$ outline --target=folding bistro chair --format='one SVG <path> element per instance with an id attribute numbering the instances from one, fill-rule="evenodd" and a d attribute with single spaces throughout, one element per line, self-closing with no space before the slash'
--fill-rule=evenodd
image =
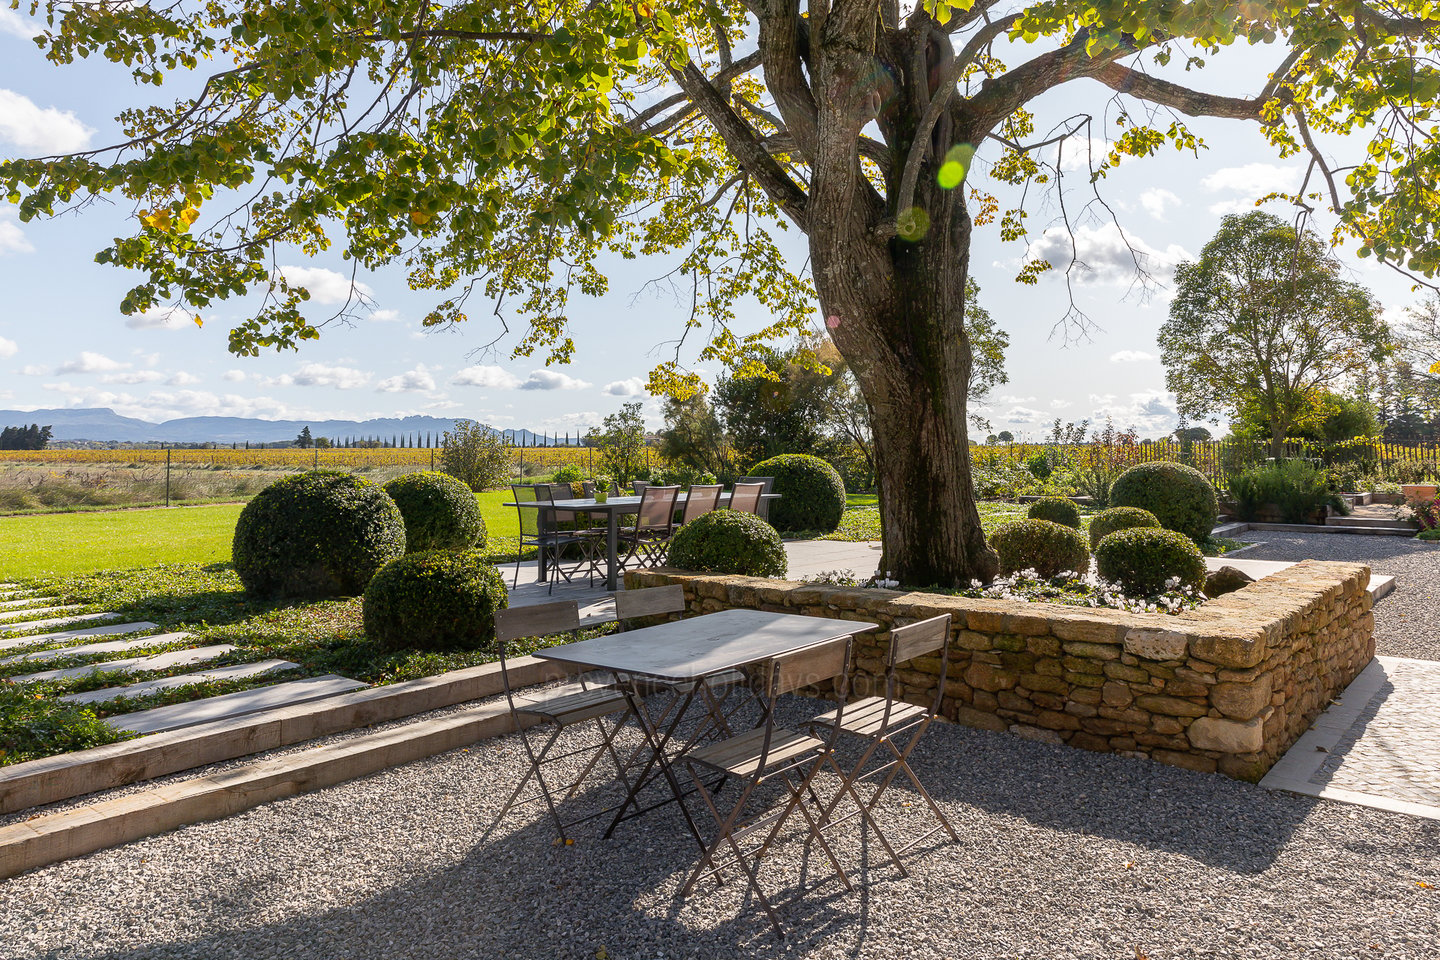
<path id="1" fill-rule="evenodd" d="M 764 489 L 764 483 L 749 483 L 737 482 L 733 485 L 729 508 L 736 511 L 758 514 L 761 502 L 761 495 Z"/>
<path id="2" fill-rule="evenodd" d="M 717 509 L 723 485 L 691 485 L 687 492 L 687 499 L 682 512 L 681 525 L 688 524 L 693 520 Z"/>
<path id="3" fill-rule="evenodd" d="M 872 817 L 867 817 L 902 874 L 909 876 L 899 856 L 943 828 L 958 843 L 958 835 L 908 763 L 909 756 L 941 708 L 948 665 L 950 614 L 892 629 L 887 661 L 885 697 L 871 696 L 850 703 L 842 710 L 831 711 L 814 719 L 809 726 L 813 735 L 842 733 L 868 743 L 846 779 L 851 786 L 884 773 L 884 778 L 860 811 L 872 811 L 898 774 L 904 772 L 940 824 L 898 849 L 893 849 Z M 941 651 L 939 679 L 934 701 L 927 707 L 895 699 L 897 667 L 916 658 L 933 654 Z M 823 812 L 827 828 L 855 816 L 852 812 L 839 820 L 828 819 L 844 793 L 840 793 Z M 883 746 L 883 763 L 871 771 L 861 772 Z"/>
<path id="4" fill-rule="evenodd" d="M 553 502 L 549 484 L 535 485 L 512 485 L 520 523 L 520 549 L 517 554 L 514 585 L 518 587 L 518 575 L 521 563 L 520 555 L 526 546 L 535 546 L 540 555 L 541 562 L 551 573 L 547 593 L 552 593 L 556 576 L 570 583 L 582 568 L 587 569 L 591 585 L 597 572 L 595 556 L 595 537 L 572 531 L 561 531 L 556 527 L 555 511 L 526 507 L 522 504 L 533 502 Z M 561 558 L 564 550 L 572 545 L 582 554 L 582 560 L 573 571 L 567 572 L 562 565 Z"/>
<path id="5" fill-rule="evenodd" d="M 632 484 L 633 495 L 643 497 L 645 490 L 651 485 L 646 481 L 633 481 Z"/>
<path id="6" fill-rule="evenodd" d="M 629 793 L 629 783 L 613 742 L 624 722 L 622 715 L 607 728 L 604 718 L 629 712 L 626 696 L 612 688 L 587 688 L 582 676 L 581 688 L 526 700 L 517 699 L 508 674 L 507 646 L 516 639 L 579 630 L 578 604 L 572 600 L 498 610 L 495 616 L 496 639 L 505 694 L 530 765 L 495 819 L 496 826 L 515 805 L 543 799 L 562 839 L 568 841 L 567 828 L 599 815 L 593 814 L 567 822 L 561 819 L 555 797 L 562 788 L 548 783 L 542 766 L 575 756 L 589 754 L 589 759 L 564 794 L 564 798 L 572 798 L 602 755 L 609 754 L 619 778 Z M 600 733 L 600 742 L 552 756 L 551 751 L 564 730 L 592 721 Z M 531 742 L 530 726 L 552 728 L 537 751 Z M 521 800 L 521 793 L 533 778 L 539 791 Z"/>
<path id="7" fill-rule="evenodd" d="M 761 496 L 757 502 L 758 506 L 755 511 L 760 518 L 768 521 L 768 512 L 770 505 L 770 501 L 764 499 L 763 495 L 773 493 L 774 477 L 747 476 L 738 478 L 737 483 L 743 483 L 747 484 L 758 483 L 762 484 Z"/>
<path id="8" fill-rule="evenodd" d="M 775 909 L 759 884 L 758 863 L 793 812 L 799 812 L 806 823 L 809 838 L 818 842 L 847 891 L 853 887 L 825 837 L 818 819 L 805 805 L 806 794 L 813 796 L 812 781 L 827 763 L 841 777 L 841 789 L 853 792 L 833 756 L 838 727 L 832 727 L 826 739 L 777 726 L 774 705 L 781 694 L 838 677 L 839 706 L 834 713 L 839 719 L 845 717 L 846 677 L 853 637 L 847 636 L 769 661 L 763 667 L 759 693 L 764 699 L 764 721 L 752 730 L 694 750 L 684 758 L 695 787 L 716 822 L 717 832 L 681 892 L 687 896 L 700 880 L 711 875 L 717 879 L 733 858 L 780 936 L 785 935 Z M 745 816 L 747 806 L 761 784 L 777 780 L 783 784 L 788 794 L 782 806 L 751 819 Z M 715 793 L 704 783 L 707 772 L 738 783 L 739 796 L 727 814 L 717 806 Z M 747 850 L 742 842 L 768 828 L 768 832 L 760 845 Z M 732 856 L 723 860 L 718 855 L 727 845 Z"/>
<path id="9" fill-rule="evenodd" d="M 646 486 L 639 505 L 635 526 L 620 531 L 620 538 L 627 547 L 620 565 L 625 566 L 637 557 L 644 562 L 663 562 L 668 544 L 674 529 L 674 516 L 680 487 L 676 486 Z"/>

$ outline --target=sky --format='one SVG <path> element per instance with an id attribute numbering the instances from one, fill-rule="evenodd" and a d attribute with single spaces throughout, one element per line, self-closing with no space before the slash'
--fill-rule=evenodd
<path id="1" fill-rule="evenodd" d="M 138 276 L 92 262 L 95 252 L 135 229 L 124 200 L 100 203 L 53 221 L 20 224 L 14 208 L 0 201 L 0 408 L 103 407 L 148 421 L 209 415 L 288 419 L 363 418 L 417 414 L 472 418 L 499 427 L 551 432 L 582 431 L 629 401 L 640 401 L 652 427 L 661 425 L 659 400 L 644 393 L 646 376 L 681 330 L 688 305 L 645 285 L 671 268 L 671 261 L 606 261 L 611 293 L 599 299 L 574 294 L 570 311 L 576 348 L 573 363 L 545 368 L 540 357 L 512 358 L 513 338 L 487 349 L 499 331 L 480 307 L 461 328 L 425 331 L 418 322 L 434 302 L 406 286 L 403 266 L 361 277 L 373 311 L 350 326 L 330 326 L 298 351 L 243 359 L 226 352 L 228 329 L 247 315 L 241 302 L 224 302 L 198 327 L 188 315 L 163 309 L 125 318 L 117 305 Z M 1033 247 L 1001 242 L 997 225 L 977 228 L 971 265 L 984 305 L 1010 335 L 1006 382 L 983 411 L 993 428 L 1031 439 L 1047 433 L 1051 420 L 1113 422 L 1149 438 L 1174 430 L 1177 418 L 1154 337 L 1166 316 L 1173 265 L 1196 256 L 1226 213 L 1248 211 L 1265 192 L 1298 188 L 1304 161 L 1279 159 L 1254 125 L 1197 118 L 1189 123 L 1210 147 L 1194 157 L 1165 146 L 1157 157 L 1126 160 L 1099 187 L 1119 226 L 1096 205 L 1077 224 L 1076 304 L 1093 322 L 1086 337 L 1063 327 L 1070 294 L 1055 270 L 1030 287 L 1014 282 L 1024 260 L 1041 255 L 1062 267 L 1069 259 L 1069 237 L 1050 223 L 1058 211 L 1053 201 L 1032 205 Z M 63 67 L 49 65 L 30 39 L 35 22 L 0 5 L 0 156 L 36 156 L 96 147 L 116 140 L 118 112 L 158 94 L 134 88 L 124 67 L 92 60 Z M 1282 53 L 1270 48 L 1226 50 L 1197 78 L 1205 90 L 1252 96 Z M 1113 114 L 1120 101 L 1107 88 L 1083 79 L 1037 103 L 1038 131 L 1081 110 L 1097 114 L 1089 137 L 1103 151 L 1103 110 Z M 338 254 L 308 261 L 298 254 L 284 264 L 287 277 L 307 283 L 317 310 L 329 314 L 349 293 L 349 274 Z M 1402 276 L 1341 250 L 1352 278 L 1371 287 L 1393 320 L 1419 299 Z M 1064 148 L 1072 215 L 1081 209 L 1088 195 L 1083 135 Z M 742 305 L 738 326 L 755 330 L 769 321 L 758 304 Z M 806 261 L 803 243 L 792 230 L 784 250 L 797 268 Z M 1154 285 L 1140 284 L 1125 240 L 1142 255 Z M 172 98 L 198 89 L 199 79 L 184 78 L 158 92 Z M 1338 159 L 1360 154 L 1362 143 L 1330 144 Z M 971 178 L 1005 198 L 977 167 Z M 1267 208 L 1288 219 L 1293 209 L 1273 203 Z"/>

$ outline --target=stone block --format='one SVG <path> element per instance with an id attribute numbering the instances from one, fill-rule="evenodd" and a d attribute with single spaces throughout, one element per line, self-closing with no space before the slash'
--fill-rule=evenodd
<path id="1" fill-rule="evenodd" d="M 1037 674 L 1054 677 L 1059 677 L 1063 675 L 1064 669 L 1063 665 L 1059 659 L 1049 658 L 1042 658 L 1037 660 L 1032 670 Z"/>
<path id="2" fill-rule="evenodd" d="M 1004 632 L 1005 614 L 999 611 L 989 611 L 967 610 L 965 617 L 967 627 L 973 631 L 995 634 Z"/>
<path id="3" fill-rule="evenodd" d="M 1114 644 L 1098 643 L 1086 641 L 1066 641 L 1063 645 L 1064 651 L 1072 656 L 1100 661 L 1118 660 L 1121 654 L 1121 646 Z"/>
<path id="4" fill-rule="evenodd" d="M 1184 726 L 1177 718 L 1165 716 L 1156 716 L 1151 719 L 1151 728 L 1155 733 L 1166 736 L 1173 736 L 1180 733 L 1184 730 Z"/>
<path id="5" fill-rule="evenodd" d="M 1244 722 L 1202 716 L 1189 725 L 1186 732 L 1189 742 L 1198 749 L 1234 754 L 1249 754 L 1258 753 L 1264 749 L 1263 723 L 1260 717 Z"/>
<path id="6" fill-rule="evenodd" d="M 1017 678 L 1015 674 L 1004 671 L 995 665 L 984 663 L 973 663 L 966 671 L 966 683 L 975 689 L 993 692 L 1000 690 L 1013 688 L 1016 684 Z"/>
<path id="7" fill-rule="evenodd" d="M 1210 703 L 1229 719 L 1248 720 L 1258 715 L 1272 704 L 1272 674 L 1264 674 L 1247 683 L 1218 683 L 1210 690 Z"/>
<path id="8" fill-rule="evenodd" d="M 1203 717 L 1208 711 L 1207 707 L 1188 700 L 1171 696 L 1147 694 L 1136 697 L 1136 706 L 1150 713 L 1181 717 Z"/>
<path id="9" fill-rule="evenodd" d="M 1124 651 L 1143 659 L 1161 661 L 1181 660 L 1185 658 L 1189 640 L 1185 634 L 1174 630 L 1139 628 L 1132 628 L 1126 632 L 1124 640 Z"/>
<path id="10" fill-rule="evenodd" d="M 1066 681 L 1075 686 L 1096 688 L 1098 690 L 1104 684 L 1105 680 L 1103 676 L 1094 674 L 1066 671 L 1063 676 Z"/>
<path id="11" fill-rule="evenodd" d="M 1023 636 L 1008 634 L 1000 634 L 991 637 L 992 649 L 1012 653 L 1017 653 L 1026 649 L 1026 642 Z"/>
<path id="12" fill-rule="evenodd" d="M 1124 707 L 1133 702 L 1135 696 L 1127 684 L 1114 681 L 1107 681 L 1102 688 L 1102 699 L 1107 705 L 1117 707 Z"/>
<path id="13" fill-rule="evenodd" d="M 1036 719 L 1036 723 L 1043 728 L 1053 730 L 1079 730 L 1081 725 L 1081 719 L 1067 713 L 1046 710 L 1038 713 Z"/>
<path id="14" fill-rule="evenodd" d="M 1078 717 L 1092 717 L 1097 715 L 1099 707 L 1087 704 L 1072 701 L 1068 703 L 1063 704 L 1064 711 Z"/>
<path id="15" fill-rule="evenodd" d="M 1082 687 L 1071 690 L 1068 697 L 1075 702 L 1093 705 L 1100 705 L 1102 697 L 1101 690 L 1097 688 L 1088 688 Z"/>
<path id="16" fill-rule="evenodd" d="M 1051 633 L 1053 618 L 1047 614 L 1034 614 L 1028 613 L 1012 613 L 1006 616 L 1004 623 L 1006 632 L 1023 636 L 1043 636 Z"/>
<path id="17" fill-rule="evenodd" d="M 983 651 L 992 649 L 992 637 L 986 634 L 968 630 L 960 630 L 956 636 L 955 642 L 960 648 L 976 651 Z"/>
<path id="18" fill-rule="evenodd" d="M 1241 668 L 1253 667 L 1263 661 L 1266 653 L 1266 647 L 1263 631 L 1256 629 L 1231 632 L 1204 632 L 1190 638 L 1190 650 L 1196 657 L 1222 667 Z"/>
<path id="19" fill-rule="evenodd" d="M 1026 739 L 1063 746 L 1064 740 L 1058 732 L 1025 724 L 1015 724 L 1008 727 L 1009 732 Z"/>
<path id="20" fill-rule="evenodd" d="M 1157 749 L 1152 752 L 1152 758 L 1163 763 L 1203 773 L 1214 773 L 1217 768 L 1217 760 L 1194 754 L 1171 750 Z"/>
<path id="21" fill-rule="evenodd" d="M 1092 659 L 1073 656 L 1067 656 L 1062 659 L 1062 666 L 1068 671 L 1097 675 L 1103 675 L 1103 664 Z"/>
<path id="22" fill-rule="evenodd" d="M 1112 661 L 1104 664 L 1103 671 L 1106 676 L 1115 679 L 1144 684 L 1151 680 L 1151 674 L 1139 668 Z"/>
<path id="23" fill-rule="evenodd" d="M 1203 684 L 1177 679 L 1165 682 L 1164 690 L 1167 694 L 1180 697 L 1205 697 L 1210 691 L 1210 686 Z"/>
<path id="24" fill-rule="evenodd" d="M 1060 640 L 1053 636 L 1032 636 L 1026 638 L 1026 649 L 1030 652 L 1043 657 L 1058 657 L 1061 652 Z"/>
<path id="25" fill-rule="evenodd" d="M 1050 693 L 1063 695 L 1069 692 L 1070 685 L 1061 678 L 1036 674 L 1022 674 L 1019 679 L 1019 684 L 1030 691 L 1042 691 Z"/>
<path id="26" fill-rule="evenodd" d="M 956 708 L 954 720 L 958 723 L 975 728 L 998 732 L 1005 732 L 1009 725 L 998 716 L 970 708 L 961 706 Z"/>
<path id="27" fill-rule="evenodd" d="M 1219 758 L 1218 766 L 1219 772 L 1232 778 L 1257 783 L 1262 779 L 1271 765 L 1270 761 L 1262 757 L 1254 757 L 1248 758 L 1232 755 L 1224 755 Z"/>
<path id="28" fill-rule="evenodd" d="M 974 707 L 979 710 L 993 713 L 998 707 L 998 701 L 994 693 L 981 689 L 974 689 L 971 701 Z"/>
<path id="29" fill-rule="evenodd" d="M 1098 752 L 1109 752 L 1112 748 L 1111 741 L 1104 737 L 1083 731 L 1075 731 L 1066 742 L 1071 746 Z"/>

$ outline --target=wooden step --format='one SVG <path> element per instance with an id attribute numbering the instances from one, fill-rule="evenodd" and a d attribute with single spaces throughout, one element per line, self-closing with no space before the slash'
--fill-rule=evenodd
<path id="1" fill-rule="evenodd" d="M 267 686 L 199 700 L 165 706 L 112 718 L 109 722 L 118 729 L 144 734 L 171 730 L 323 698 L 363 688 L 368 684 L 335 675 L 326 675 Z"/>
<path id="2" fill-rule="evenodd" d="M 191 635 L 187 632 L 152 634 L 129 639 L 53 648 L 9 656 L 0 660 L 0 665 L 19 662 L 37 662 L 74 656 L 90 656 L 132 649 L 143 649 L 183 640 Z M 115 631 L 104 628 L 98 628 L 110 633 Z M 85 633 L 86 637 L 97 633 Z M 148 624 L 152 629 L 156 624 Z M 136 625 L 121 625 L 127 627 Z"/>
<path id="3" fill-rule="evenodd" d="M 147 696 L 160 691 L 193 685 L 201 682 L 235 680 L 298 669 L 298 664 L 283 660 L 274 659 L 251 663 L 237 664 L 173 676 L 158 678 L 127 685 L 99 689 L 61 696 L 59 700 L 80 704 L 99 703 L 125 697 L 129 698 Z"/>
<path id="4" fill-rule="evenodd" d="M 222 644 L 144 656 L 96 662 L 75 667 L 50 670 L 9 678 L 10 682 L 18 684 L 59 680 L 102 672 L 126 674 L 142 673 L 216 659 L 237 649 L 234 645 Z"/>

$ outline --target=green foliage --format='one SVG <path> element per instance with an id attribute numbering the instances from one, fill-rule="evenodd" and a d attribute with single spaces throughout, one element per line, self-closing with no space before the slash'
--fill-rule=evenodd
<path id="1" fill-rule="evenodd" d="M 829 464 L 817 457 L 803 454 L 783 454 L 753 465 L 747 475 L 774 478 L 773 493 L 780 494 L 780 499 L 770 501 L 769 518 L 777 529 L 786 532 L 814 531 L 831 532 L 838 526 L 846 504 L 845 486 L 837 471 Z"/>
<path id="2" fill-rule="evenodd" d="M 765 577 L 783 577 L 787 569 L 787 558 L 781 538 L 775 529 L 756 515 L 729 510 L 717 510 L 699 517 L 676 532 L 668 548 L 667 565 L 687 570 Z"/>
<path id="3" fill-rule="evenodd" d="M 0 766 L 36 759 L 56 753 L 85 749 L 132 738 L 134 734 L 119 731 L 95 716 L 94 706 L 73 704 L 17 688 L 0 685 Z"/>
<path id="4" fill-rule="evenodd" d="M 421 471 L 393 479 L 384 485 L 384 489 L 396 503 L 404 520 L 407 551 L 484 549 L 486 542 L 486 528 L 474 494 L 470 487 L 451 476 L 437 471 Z"/>
<path id="5" fill-rule="evenodd" d="M 42 427 L 32 423 L 29 427 L 21 426 L 7 426 L 0 430 L 0 450 L 44 450 L 53 435 L 51 426 Z"/>
<path id="6" fill-rule="evenodd" d="M 503 486 L 513 474 L 513 446 L 496 431 L 471 420 L 456 420 L 454 429 L 444 433 L 439 460 L 441 470 L 465 484 L 477 493 Z"/>
<path id="7" fill-rule="evenodd" d="M 767 348 L 755 351 L 748 363 L 733 373 L 719 378 L 714 389 L 714 408 L 727 430 L 738 461 L 742 463 L 770 458 L 784 453 L 813 454 L 824 432 L 823 428 L 832 413 L 835 375 L 831 368 L 822 365 L 812 344 L 804 343 L 785 350 Z"/>
<path id="8" fill-rule="evenodd" d="M 1047 520 L 1077 529 L 1082 526 L 1079 508 L 1073 501 L 1062 497 L 1046 497 L 1031 503 L 1027 512 L 1027 518 Z"/>
<path id="9" fill-rule="evenodd" d="M 1002 524 L 989 534 L 988 543 L 998 553 L 1001 573 L 1009 574 L 1032 569 L 1043 578 L 1053 578 L 1067 572 L 1083 574 L 1088 570 L 1090 554 L 1083 535 L 1074 528 L 1042 519 L 1025 519 Z"/>
<path id="10" fill-rule="evenodd" d="M 385 565 L 374 577 L 364 592 L 363 613 L 366 636 L 386 650 L 475 650 L 490 646 L 495 638 L 494 613 L 509 606 L 505 582 L 496 568 L 479 552 L 442 550 L 409 554 Z"/>
<path id="11" fill-rule="evenodd" d="M 591 431 L 586 440 L 596 447 L 600 468 L 623 490 L 646 471 L 647 459 L 645 444 L 645 426 L 640 402 L 622 404 L 621 410 L 604 418 L 602 431 Z"/>
<path id="12" fill-rule="evenodd" d="M 1189 538 L 1175 531 L 1142 527 L 1134 527 L 1110 533 L 1098 542 L 1095 551 L 1097 572 L 1102 579 L 1119 584 L 1127 595 L 1141 597 L 1155 596 L 1171 589 L 1169 582 L 1178 579 L 1179 587 L 1200 590 L 1205 583 L 1206 569 L 1203 554 Z"/>
<path id="13" fill-rule="evenodd" d="M 699 471 L 692 467 L 684 465 L 676 465 L 652 470 L 650 476 L 650 483 L 659 486 L 675 486 L 688 487 L 695 484 L 709 485 L 717 483 L 716 477 L 711 473 Z"/>
<path id="14" fill-rule="evenodd" d="M 577 484 L 587 479 L 585 472 L 578 464 L 568 463 L 556 470 L 552 477 L 552 482 Z"/>
<path id="15" fill-rule="evenodd" d="M 1126 470 L 1112 485 L 1111 501 L 1114 506 L 1137 507 L 1151 512 L 1165 528 L 1185 534 L 1196 544 L 1203 542 L 1213 527 L 1218 513 L 1218 500 L 1214 488 L 1205 477 L 1193 468 L 1183 464 L 1155 461 L 1135 465 Z"/>
<path id="16" fill-rule="evenodd" d="M 1262 465 L 1233 477 L 1229 481 L 1229 495 L 1241 520 L 1254 521 L 1260 518 L 1262 509 L 1269 504 L 1279 508 L 1282 523 L 1308 523 L 1315 512 L 1328 506 L 1341 513 L 1348 513 L 1348 505 L 1331 487 L 1328 474 L 1306 460 L 1289 460 Z"/>
<path id="17" fill-rule="evenodd" d="M 399 509 L 382 488 L 351 474 L 320 469 L 283 478 L 261 491 L 242 511 L 235 528 L 232 552 L 236 571 L 248 591 L 258 596 L 312 598 L 360 594 L 381 565 L 405 553 L 405 524 Z"/>
<path id="18" fill-rule="evenodd" d="M 673 466 L 722 477 L 728 482 L 738 475 L 734 463 L 734 453 L 727 434 L 706 394 L 697 393 L 684 400 L 667 397 L 664 404 L 665 427 L 659 432 L 658 452 L 662 458 Z"/>
<path id="19" fill-rule="evenodd" d="M 1113 484 L 1123 470 L 1119 467 L 1108 463 L 1097 463 L 1093 465 L 1077 468 L 1072 475 L 1077 494 L 1089 497 L 1094 507 L 1101 510 L 1106 509 L 1111 504 Z"/>
<path id="20" fill-rule="evenodd" d="M 1116 507 L 1102 511 L 1091 518 L 1089 526 L 1089 535 L 1091 550 L 1095 549 L 1101 539 L 1117 530 L 1136 528 L 1163 528 L 1160 522 L 1151 511 L 1134 507 Z"/>
<path id="21" fill-rule="evenodd" d="M 1048 480 L 1054 471 L 1053 465 L 1049 456 L 1046 452 L 1037 452 L 1029 457 L 1025 462 L 1026 468 L 1036 480 Z"/>

